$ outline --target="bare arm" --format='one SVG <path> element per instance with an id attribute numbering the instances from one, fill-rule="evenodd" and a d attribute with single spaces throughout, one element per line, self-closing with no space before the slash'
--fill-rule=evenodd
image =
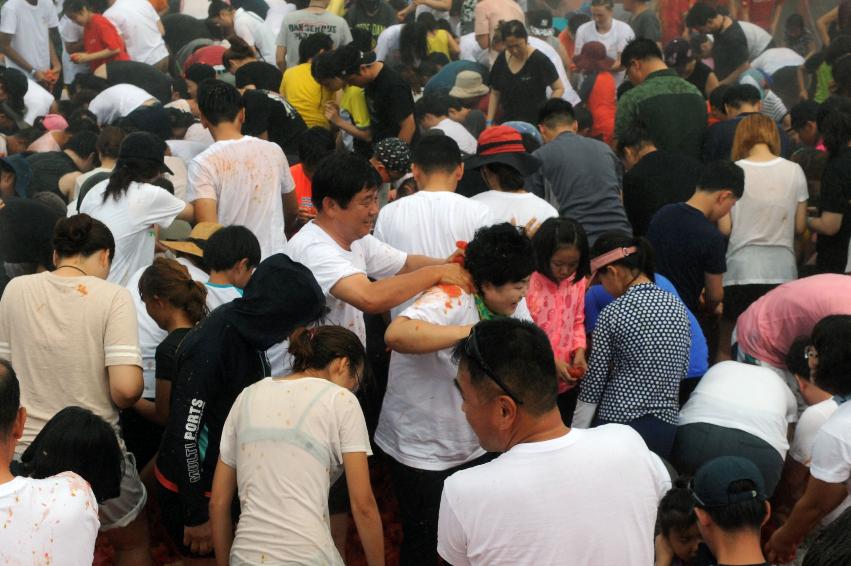
<path id="1" fill-rule="evenodd" d="M 368 566 L 381 566 L 385 565 L 383 531 L 381 519 L 370 482 L 369 471 L 366 454 L 362 452 L 343 453 L 343 460 L 352 513 L 358 533 L 362 543 Z"/>
<path id="2" fill-rule="evenodd" d="M 456 38 L 452 34 L 448 34 L 448 46 L 450 53 L 452 59 L 457 59 L 460 53 L 460 46 Z"/>
<path id="3" fill-rule="evenodd" d="M 329 102 L 326 106 L 325 115 L 331 124 L 358 139 L 368 142 L 372 141 L 372 134 L 370 129 L 362 129 L 347 120 L 343 119 L 334 103 Z M 328 106 L 332 106 L 330 110 Z"/>
<path id="4" fill-rule="evenodd" d="M 365 313 L 374 314 L 385 312 L 407 301 L 430 287 L 440 283 L 456 285 L 466 285 L 468 276 L 458 264 L 445 264 L 426 267 L 415 271 L 373 282 L 364 274 L 357 274 L 341 279 L 331 289 L 331 295 L 354 306 Z"/>
<path id="5" fill-rule="evenodd" d="M 192 223 L 194 219 L 195 212 L 195 208 L 193 203 L 186 203 L 184 209 L 178 214 L 177 219 Z"/>
<path id="6" fill-rule="evenodd" d="M 772 36 L 776 34 L 779 23 L 783 10 L 782 8 L 785 0 L 776 0 L 774 11 L 774 16 L 771 23 L 770 28 L 770 32 Z"/>
<path id="7" fill-rule="evenodd" d="M 555 80 L 550 86 L 552 90 L 551 98 L 561 98 L 564 93 L 565 89 L 560 79 Z"/>
<path id="8" fill-rule="evenodd" d="M 116 55 L 121 51 L 118 49 L 104 49 L 100 51 L 89 53 L 75 53 L 70 57 L 76 63 L 83 63 L 111 57 Z"/>
<path id="9" fill-rule="evenodd" d="M 820 34 L 823 44 L 826 46 L 830 44 L 830 37 L 828 31 L 830 25 L 838 19 L 838 6 L 826 13 L 816 21 L 816 26 L 819 34 Z"/>
<path id="10" fill-rule="evenodd" d="M 728 212 L 728 214 L 718 220 L 718 224 L 717 225 L 720 232 L 725 236 L 729 237 L 731 233 L 732 229 L 732 221 L 731 216 Z"/>
<path id="11" fill-rule="evenodd" d="M 157 28 L 161 36 L 165 36 L 165 32 L 164 27 L 161 20 L 159 18 L 157 21 Z"/>
<path id="12" fill-rule="evenodd" d="M 26 71 L 30 70 L 34 68 L 28 61 L 11 46 L 12 35 L 4 33 L 0 33 L 0 48 L 5 56 L 9 58 L 18 66 Z"/>
<path id="13" fill-rule="evenodd" d="M 705 283 L 704 294 L 704 299 L 706 307 L 706 311 L 710 312 L 714 312 L 718 305 L 723 302 L 724 295 L 723 286 L 723 274 L 717 274 L 705 273 L 704 276 Z"/>
<path id="14" fill-rule="evenodd" d="M 817 233 L 823 235 L 832 236 L 838 233 L 841 227 L 843 216 L 842 214 L 831 212 L 822 212 L 820 217 L 809 218 L 807 222 L 810 228 Z"/>
<path id="15" fill-rule="evenodd" d="M 141 367 L 134 365 L 117 365 L 107 367 L 110 396 L 114 404 L 121 409 L 126 409 L 132 407 L 141 397 L 143 390 L 144 384 Z"/>
<path id="16" fill-rule="evenodd" d="M 56 43 L 61 43 L 61 39 L 58 32 L 58 28 L 54 27 L 49 29 L 50 40 L 48 43 L 51 66 L 51 71 L 57 74 L 61 71 L 62 66 L 61 61 L 56 51 L 55 46 Z"/>
<path id="17" fill-rule="evenodd" d="M 196 223 L 205 222 L 217 222 L 217 201 L 214 199 L 209 199 L 204 198 L 193 201 L 195 221 Z"/>
<path id="18" fill-rule="evenodd" d="M 398 274 L 410 273 L 425 267 L 441 265 L 448 263 L 446 259 L 431 258 L 431 257 L 413 254 L 409 254 L 404 265 Z"/>
<path id="19" fill-rule="evenodd" d="M 295 191 L 291 191 L 282 195 L 285 226 L 285 231 L 294 230 L 297 222 L 298 214 L 298 202 Z"/>
<path id="20" fill-rule="evenodd" d="M 286 65 L 286 53 L 287 51 L 285 47 L 278 45 L 276 51 L 276 63 L 278 67 L 282 72 L 286 70 L 287 66 Z"/>
<path id="21" fill-rule="evenodd" d="M 481 49 L 488 49 L 490 46 L 490 36 L 487 34 L 477 34 L 475 37 L 477 42 Z"/>
<path id="22" fill-rule="evenodd" d="M 133 405 L 133 410 L 148 421 L 163 426 L 166 424 L 165 420 L 161 420 L 157 414 L 155 404 L 149 400 L 142 398 Z"/>
<path id="23" fill-rule="evenodd" d="M 796 209 L 795 220 L 795 233 L 799 235 L 803 234 L 806 229 L 807 225 L 807 204 L 809 204 L 805 201 L 803 202 L 799 202 Z"/>
<path id="24" fill-rule="evenodd" d="M 772 514 L 783 522 L 787 521 L 790 514 L 796 503 L 804 494 L 809 477 L 809 468 L 790 457 L 787 456 L 781 477 L 775 492 L 775 507 Z"/>
<path id="25" fill-rule="evenodd" d="M 494 119 L 499 106 L 500 92 L 492 88 L 489 100 L 488 109 L 486 118 L 489 122 L 493 122 Z"/>
<path id="26" fill-rule="evenodd" d="M 390 349 L 404 354 L 422 354 L 436 352 L 453 346 L 459 341 L 469 336 L 472 325 L 451 325 L 443 326 L 399 316 L 390 325 L 385 334 L 385 342 Z"/>
<path id="27" fill-rule="evenodd" d="M 719 84 L 719 80 L 718 79 L 714 72 L 710 72 L 706 82 L 705 89 L 705 96 L 708 98 L 711 93 L 715 90 Z"/>
<path id="28" fill-rule="evenodd" d="M 231 505 L 237 489 L 237 481 L 236 470 L 224 463 L 219 458 L 213 480 L 212 491 L 209 506 L 209 515 L 217 566 L 228 566 L 230 552 L 233 542 L 233 526 L 231 516 Z"/>
<path id="29" fill-rule="evenodd" d="M 407 144 L 410 144 L 416 129 L 416 125 L 414 119 L 413 114 L 410 114 L 400 122 L 400 130 L 398 136 L 401 140 Z"/>

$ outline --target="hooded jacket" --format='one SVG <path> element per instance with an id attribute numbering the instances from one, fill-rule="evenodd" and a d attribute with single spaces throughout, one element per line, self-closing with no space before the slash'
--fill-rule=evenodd
<path id="1" fill-rule="evenodd" d="M 245 289 L 243 297 L 219 307 L 186 336 L 178 350 L 176 360 L 176 377 L 172 385 L 170 412 L 156 465 L 156 477 L 162 486 L 180 495 L 186 526 L 195 526 L 208 521 L 208 500 L 218 456 L 223 426 L 233 403 L 243 389 L 269 375 L 271 369 L 263 351 L 286 339 L 295 328 L 317 321 L 325 312 L 325 298 L 310 270 L 282 254 L 275 254 L 260 263 Z"/>

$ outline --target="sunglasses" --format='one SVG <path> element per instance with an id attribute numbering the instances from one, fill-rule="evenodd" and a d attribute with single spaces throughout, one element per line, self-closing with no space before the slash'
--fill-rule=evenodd
<path id="1" fill-rule="evenodd" d="M 522 405 L 523 401 L 509 389 L 484 360 L 479 349 L 476 336 L 476 326 L 474 326 L 465 344 L 465 354 L 476 362 L 490 379 L 495 383 L 518 405 Z"/>

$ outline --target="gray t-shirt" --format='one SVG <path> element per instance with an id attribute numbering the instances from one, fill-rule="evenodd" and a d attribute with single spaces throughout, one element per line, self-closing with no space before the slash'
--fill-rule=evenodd
<path id="1" fill-rule="evenodd" d="M 305 38 L 315 33 L 324 33 L 330 36 L 336 49 L 353 41 L 348 23 L 342 18 L 326 11 L 320 12 L 306 9 L 292 12 L 286 15 L 283 20 L 277 39 L 277 45 L 286 48 L 286 64 L 288 68 L 298 65 L 298 53 L 300 42 Z"/>
<path id="2" fill-rule="evenodd" d="M 630 19 L 629 24 L 632 28 L 636 37 L 648 39 L 658 42 L 661 40 L 661 27 L 659 19 L 653 11 L 649 9 Z"/>

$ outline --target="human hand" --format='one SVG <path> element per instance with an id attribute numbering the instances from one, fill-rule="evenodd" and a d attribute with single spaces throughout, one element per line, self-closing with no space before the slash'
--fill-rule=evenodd
<path id="1" fill-rule="evenodd" d="M 555 360 L 556 372 L 557 378 L 571 388 L 575 386 L 578 382 L 578 379 L 571 376 L 570 367 L 566 361 L 556 358 Z"/>
<path id="2" fill-rule="evenodd" d="M 470 293 L 473 289 L 473 283 L 472 278 L 468 272 L 460 265 L 456 263 L 448 263 L 442 265 L 434 266 L 435 269 L 439 270 L 440 278 L 437 284 L 446 285 L 454 285 L 462 288 L 465 292 Z"/>
<path id="3" fill-rule="evenodd" d="M 90 60 L 88 53 L 82 52 L 76 52 L 70 54 L 70 59 L 75 63 L 82 63 L 86 62 Z"/>
<path id="4" fill-rule="evenodd" d="M 184 545 L 190 548 L 193 553 L 201 555 L 209 554 L 213 550 L 212 531 L 209 520 L 206 523 L 192 527 L 184 526 L 184 536 L 183 541 Z"/>
<path id="5" fill-rule="evenodd" d="M 457 263 L 463 267 L 465 254 L 468 244 L 466 241 L 456 241 L 456 249 L 447 259 L 447 263 Z"/>
<path id="6" fill-rule="evenodd" d="M 772 563 L 785 563 L 792 562 L 795 558 L 797 545 L 787 537 L 784 528 L 780 527 L 771 537 L 765 546 L 765 555 L 768 561 Z"/>
<path id="7" fill-rule="evenodd" d="M 313 207 L 303 206 L 299 206 L 298 213 L 298 219 L 304 222 L 314 219 L 316 216 L 316 211 Z"/>
<path id="8" fill-rule="evenodd" d="M 326 119 L 334 125 L 340 119 L 339 108 L 335 101 L 326 101 L 323 107 L 323 113 Z"/>
<path id="9" fill-rule="evenodd" d="M 588 366 L 585 354 L 585 350 L 580 348 L 581 349 L 576 350 L 572 362 L 572 367 L 574 368 L 581 369 L 583 375 L 588 370 Z"/>
<path id="10" fill-rule="evenodd" d="M 660 534 L 655 537 L 655 566 L 669 566 L 672 564 L 674 557 L 674 553 L 672 548 L 666 537 Z"/>

